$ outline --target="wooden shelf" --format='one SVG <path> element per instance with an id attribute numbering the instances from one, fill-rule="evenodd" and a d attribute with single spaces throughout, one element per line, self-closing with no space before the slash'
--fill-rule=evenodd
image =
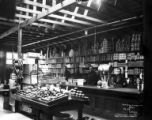
<path id="1" fill-rule="evenodd" d="M 136 53 L 140 53 L 140 51 L 112 51 L 114 52 L 101 53 L 95 53 L 83 55 L 76 56 L 76 57 L 80 57 L 93 56 L 101 55 L 114 54 L 121 54 L 125 53 L 123 54 Z"/>
<path id="2" fill-rule="evenodd" d="M 128 68 L 144 68 L 144 66 L 128 66 Z"/>
<path id="3" fill-rule="evenodd" d="M 55 59 L 63 59 L 65 57 L 55 57 L 51 58 L 48 58 L 48 60 Z"/>
<path id="4" fill-rule="evenodd" d="M 59 62 L 55 63 L 48 62 L 48 64 L 63 64 L 63 62 Z"/>

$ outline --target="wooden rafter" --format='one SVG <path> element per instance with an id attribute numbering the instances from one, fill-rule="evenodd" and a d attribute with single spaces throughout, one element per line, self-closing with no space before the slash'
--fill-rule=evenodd
<path id="1" fill-rule="evenodd" d="M 72 15 L 72 19 L 76 19 L 75 18 L 75 13 L 76 15 L 79 9 L 79 7 L 76 7 L 73 13 L 74 13 L 74 15 Z M 67 14 L 67 13 L 66 12 L 66 14 Z"/>
<path id="2" fill-rule="evenodd" d="M 74 10 L 74 14 L 77 14 L 79 10 L 79 7 L 77 5 Z M 75 19 L 75 16 L 73 14 L 72 19 Z M 80 3 L 82 3 L 81 0 Z"/>
<path id="3" fill-rule="evenodd" d="M 92 26 L 94 24 L 80 20 L 68 18 L 66 17 L 53 14 L 51 15 L 49 15 L 49 17 L 58 18 L 59 19 L 66 20 L 72 22 L 78 23 L 79 24 L 88 25 Z M 67 15 L 66 13 L 65 15 Z"/>
<path id="4" fill-rule="evenodd" d="M 88 7 L 90 7 L 93 0 L 89 0 L 87 6 Z M 86 17 L 89 11 L 87 8 L 84 12 L 84 14 Z"/>
<path id="5" fill-rule="evenodd" d="M 14 20 L 12 19 L 8 19 L 1 17 L 0 18 L 1 21 L 14 22 Z"/>
<path id="6" fill-rule="evenodd" d="M 37 15 L 30 19 L 25 21 L 19 25 L 16 26 L 10 29 L 1 35 L 0 34 L 0 39 L 1 39 L 13 33 L 19 29 L 19 28 L 26 27 L 26 26 L 31 24 L 40 19 L 53 13 L 60 10 L 61 9 L 73 4 L 77 2 L 77 0 L 72 0 L 68 1 L 70 0 L 66 0 L 64 1 L 61 3 L 60 3 L 53 7 L 50 7 L 47 12 L 42 12 L 42 13 Z"/>
<path id="7" fill-rule="evenodd" d="M 96 12 L 98 12 L 96 10 L 90 7 L 90 6 L 91 5 L 87 6 L 80 4 L 78 4 L 76 5 L 84 9 L 90 10 Z"/>
<path id="8" fill-rule="evenodd" d="M 10 20 L 12 19 L 9 20 L 5 18 L 1 18 L 0 16 L 0 20 L 3 20 L 1 21 L 0 22 L 1 23 L 4 25 L 10 26 L 14 26 L 18 24 L 19 23 L 25 22 L 23 21 L 25 20 L 20 20 L 16 19 Z M 34 26 L 43 27 L 47 28 L 52 29 L 52 26 L 48 25 L 35 22 L 31 24 Z"/>
<path id="9" fill-rule="evenodd" d="M 0 21 L 0 25 L 13 26 L 17 25 L 15 23 L 11 23 L 6 21 Z"/>
<path id="10" fill-rule="evenodd" d="M 80 14 L 76 13 L 75 15 L 74 13 L 67 10 L 60 10 L 59 12 L 66 14 L 67 14 L 77 17 L 91 21 L 99 23 L 106 23 L 106 21 L 95 18 L 88 16 L 87 16 Z"/>
<path id="11" fill-rule="evenodd" d="M 76 28 L 80 28 L 80 26 L 76 25 L 78 26 L 71 24 L 67 23 L 63 23 L 56 21 L 48 19 L 41 18 L 40 20 L 39 18 L 39 21 L 47 23 L 56 24 L 64 26 L 72 27 Z M 33 17 L 25 15 L 18 14 L 14 15 L 19 18 L 30 19 Z"/>
<path id="12" fill-rule="evenodd" d="M 94 24 L 84 21 L 75 19 L 69 18 L 62 16 L 54 14 L 52 14 L 47 16 L 50 16 L 48 17 L 60 19 L 63 20 L 65 20 L 76 23 L 86 25 L 90 25 L 91 26 Z M 25 8 L 20 7 L 16 7 L 16 8 L 18 11 L 22 11 L 34 14 L 40 14 L 41 12 L 40 11 L 36 11 Z"/>
<path id="13" fill-rule="evenodd" d="M 76 13 L 78 14 L 75 13 L 75 15 L 73 12 L 66 10 L 62 10 L 64 9 L 58 11 L 61 12 L 61 13 L 70 15 L 81 18 L 91 21 L 99 23 L 105 23 L 106 21 L 98 19 L 93 17 L 87 16 L 80 14 Z M 52 8 L 51 6 L 45 5 L 39 3 L 35 3 L 31 1 L 27 0 L 24 0 L 25 5 L 26 4 L 33 5 L 39 7 L 48 9 L 48 10 Z M 85 9 L 90 8 L 86 6 Z M 79 3 L 79 6 L 80 7 L 83 7 L 81 6 L 80 5 Z"/>
<path id="14" fill-rule="evenodd" d="M 48 28 L 52 29 L 52 26 L 44 24 L 36 23 L 35 22 L 31 24 L 31 25 L 35 26 Z M 15 19 L 14 22 L 19 23 L 19 22 L 23 23 L 24 21 L 23 20 L 19 20 Z"/>
<path id="15" fill-rule="evenodd" d="M 64 19 L 61 20 L 62 23 L 64 23 L 66 18 L 67 18 L 67 14 L 64 14 Z"/>

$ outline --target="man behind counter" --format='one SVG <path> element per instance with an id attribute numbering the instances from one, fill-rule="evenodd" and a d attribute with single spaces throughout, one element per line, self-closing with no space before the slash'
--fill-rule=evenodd
<path id="1" fill-rule="evenodd" d="M 90 67 L 89 68 L 89 72 L 87 78 L 87 85 L 95 85 L 93 86 L 97 85 L 97 81 L 100 79 L 100 75 L 96 75 L 98 74 L 94 71 L 92 66 Z"/>
<path id="2" fill-rule="evenodd" d="M 65 79 L 67 82 L 69 78 L 71 75 L 71 74 L 68 70 L 66 65 L 64 68 L 64 73 Z"/>

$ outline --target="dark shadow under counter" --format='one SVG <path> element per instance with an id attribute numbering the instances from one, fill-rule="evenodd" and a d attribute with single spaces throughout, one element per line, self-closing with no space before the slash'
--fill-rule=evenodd
<path id="1" fill-rule="evenodd" d="M 83 85 L 85 86 L 68 85 L 69 89 L 72 88 L 77 87 L 78 89 L 83 91 L 90 99 L 90 103 L 89 105 L 85 105 L 84 110 L 85 113 L 97 116 L 104 117 L 109 119 L 118 120 L 125 119 L 129 120 L 136 119 L 140 118 L 142 116 L 143 108 L 143 93 L 140 92 L 136 89 L 132 88 L 98 88 L 97 86 Z M 64 84 L 63 88 L 65 86 Z M 129 108 L 130 107 L 132 108 Z"/>

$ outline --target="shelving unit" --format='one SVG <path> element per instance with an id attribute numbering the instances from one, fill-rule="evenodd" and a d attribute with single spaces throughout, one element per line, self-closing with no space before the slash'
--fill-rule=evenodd
<path id="1" fill-rule="evenodd" d="M 97 66 L 101 64 L 106 64 L 111 63 L 111 64 L 114 68 L 119 67 L 123 67 L 124 71 L 125 71 L 124 76 L 129 78 L 134 79 L 135 76 L 138 77 L 140 73 L 143 73 L 143 64 L 144 58 L 142 54 L 142 46 L 141 48 L 142 40 L 142 33 L 141 28 L 140 30 L 141 25 L 137 25 L 137 26 L 130 27 L 125 29 L 124 31 L 125 28 L 110 31 L 110 33 L 106 32 L 107 33 L 96 34 L 96 30 L 98 32 L 100 31 L 96 28 L 93 28 L 94 34 L 90 36 L 91 35 L 86 35 L 86 36 L 81 38 L 81 37 L 77 40 L 73 42 L 70 42 L 64 43 L 64 50 L 63 48 L 63 44 L 59 44 L 56 46 L 50 46 L 49 50 L 47 51 L 48 57 L 49 58 L 44 59 L 45 62 L 40 65 L 39 65 L 42 69 L 46 69 L 48 72 L 50 76 L 57 77 L 63 77 L 64 71 L 64 66 L 66 65 L 72 75 L 75 74 L 78 69 L 79 69 L 80 73 L 85 75 L 87 72 L 88 67 L 93 64 Z M 119 34 L 120 30 L 122 34 Z M 72 54 L 70 53 L 72 50 Z M 54 56 L 56 57 L 51 57 Z"/>

